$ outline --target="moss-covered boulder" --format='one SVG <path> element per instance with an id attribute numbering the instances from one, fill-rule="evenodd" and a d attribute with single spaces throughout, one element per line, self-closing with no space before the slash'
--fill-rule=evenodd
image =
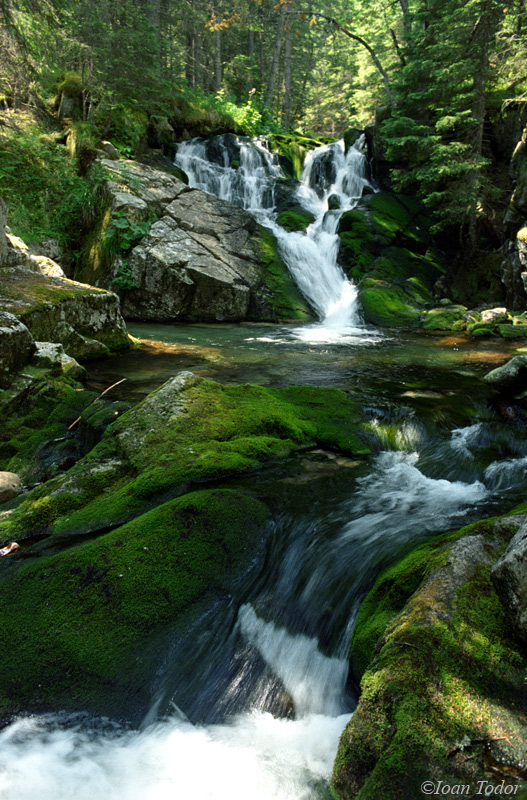
<path id="1" fill-rule="evenodd" d="M 307 228 L 315 219 L 314 215 L 299 206 L 298 208 L 293 208 L 280 212 L 276 220 L 279 225 L 287 231 L 294 232 L 305 231 Z"/>
<path id="2" fill-rule="evenodd" d="M 521 772 L 520 762 L 526 735 L 524 677 L 527 661 L 524 647 L 517 641 L 490 579 L 491 568 L 525 519 L 523 515 L 484 521 L 422 545 L 380 576 L 360 609 L 351 649 L 351 665 L 356 678 L 361 678 L 362 698 L 341 739 L 332 780 L 334 796 L 347 800 L 419 798 L 423 780 L 438 785 L 471 785 L 474 791 L 465 796 L 476 797 L 477 780 L 488 780 L 492 786 L 511 781 L 512 772 L 499 764 L 502 757 L 517 765 L 516 772 Z"/>
<path id="3" fill-rule="evenodd" d="M 38 483 L 45 481 L 67 470 L 102 438 L 104 428 L 96 426 L 95 421 L 90 425 L 91 417 L 109 408 L 108 416 L 114 418 L 130 405 L 122 404 L 116 405 L 105 398 L 96 401 L 97 395 L 64 375 L 53 376 L 47 369 L 31 367 L 24 369 L 28 374 L 28 381 L 23 383 L 22 392 L 8 391 L 1 394 L 0 411 L 0 468 L 18 473 L 26 485 Z M 80 424 L 73 424 L 81 417 Z M 88 419 L 84 423 L 84 411 Z"/>
<path id="4" fill-rule="evenodd" d="M 464 306 L 450 304 L 431 309 L 424 314 L 423 327 L 426 330 L 464 330 L 466 327 L 466 322 L 464 317 L 468 309 Z"/>
<path id="5" fill-rule="evenodd" d="M 0 310 L 15 315 L 29 330 L 35 341 L 63 342 L 69 355 L 83 359 L 106 354 L 111 350 L 127 348 L 131 344 L 120 312 L 119 299 L 114 293 L 59 277 L 52 277 L 17 266 L 0 269 Z"/>
<path id="6" fill-rule="evenodd" d="M 396 196 L 386 192 L 379 192 L 364 199 L 360 207 L 345 212 L 340 219 L 338 231 L 341 243 L 340 258 L 344 270 L 359 287 L 359 298 L 366 321 L 380 326 L 415 326 L 419 324 L 424 311 L 434 304 L 433 287 L 441 273 L 441 268 L 429 230 L 431 222 L 419 202 L 411 198 Z"/>
<path id="7" fill-rule="evenodd" d="M 268 509 L 259 501 L 231 490 L 215 490 L 194 492 L 164 504 L 110 533 L 53 555 L 26 562 L 4 559 L 0 566 L 3 611 L 0 621 L 0 661 L 3 679 L 0 689 L 0 713 L 3 717 L 16 712 L 82 709 L 139 721 L 151 705 L 167 667 L 167 656 L 179 636 L 185 633 L 199 611 L 225 597 L 260 552 Z"/>
<path id="8" fill-rule="evenodd" d="M 300 387 L 273 389 L 254 386 L 225 386 L 197 378 L 190 373 L 181 373 L 108 427 L 100 444 L 68 471 L 29 493 L 25 501 L 0 523 L 0 540 L 12 538 L 23 541 L 38 534 L 64 538 L 73 535 L 100 532 L 124 523 L 166 500 L 184 493 L 196 485 L 258 469 L 271 461 L 316 445 L 351 455 L 370 452 L 361 434 L 365 431 L 357 406 L 341 390 Z"/>

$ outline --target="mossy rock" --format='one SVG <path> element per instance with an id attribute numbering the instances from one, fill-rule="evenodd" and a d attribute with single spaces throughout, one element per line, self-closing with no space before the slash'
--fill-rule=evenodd
<path id="1" fill-rule="evenodd" d="M 5 405 L 0 412 L 0 469 L 17 473 L 25 484 L 35 483 L 51 478 L 61 470 L 71 466 L 74 461 L 87 451 L 77 436 L 68 432 L 68 428 L 96 398 L 96 393 L 87 391 L 67 378 L 46 377 L 36 381 L 13 403 Z"/>
<path id="2" fill-rule="evenodd" d="M 480 338 L 494 336 L 498 335 L 498 324 L 484 321 L 477 321 L 476 323 L 467 323 L 467 332 L 472 336 L 476 338 Z"/>
<path id="3" fill-rule="evenodd" d="M 426 314 L 423 323 L 424 330 L 463 330 L 467 326 L 463 316 L 467 311 L 466 306 L 449 305 L 443 306 L 429 310 Z"/>
<path id="4" fill-rule="evenodd" d="M 341 390 L 300 387 L 272 389 L 255 386 L 225 386 L 196 378 L 190 373 L 181 373 L 109 426 L 101 442 L 68 472 L 33 490 L 6 520 L 0 521 L 0 540 L 15 539 L 22 541 L 37 534 L 64 537 L 107 530 L 136 517 L 158 504 L 186 492 L 194 484 L 225 478 L 256 470 L 270 462 L 311 446 L 319 446 L 349 455 L 368 454 L 366 430 L 357 407 Z"/>
<path id="5" fill-rule="evenodd" d="M 341 217 L 338 230 L 340 241 L 339 259 L 344 271 L 359 287 L 359 297 L 366 321 L 376 325 L 394 327 L 416 326 L 425 310 L 434 302 L 433 287 L 443 270 L 441 263 L 432 246 L 432 238 L 429 232 L 431 222 L 420 203 L 412 198 L 400 197 L 382 191 L 366 198 L 360 207 L 346 212 Z"/>
<path id="6" fill-rule="evenodd" d="M 253 292 L 248 312 L 247 318 L 256 321 L 306 321 L 313 318 L 313 313 L 297 287 L 279 252 L 277 238 L 263 226 L 259 226 L 259 239 L 256 245 L 258 258 L 262 265 L 262 273 L 263 281 L 257 292 Z M 294 217 L 299 220 L 292 211 L 283 211 L 291 221 Z M 306 216 L 303 221 L 309 224 Z"/>
<path id="7" fill-rule="evenodd" d="M 411 297 L 406 293 L 402 287 L 396 286 L 380 281 L 368 280 L 359 290 L 358 298 L 361 305 L 366 321 L 375 325 L 390 327 L 409 327 L 416 326 L 419 322 L 421 314 L 419 307 Z"/>
<path id="8" fill-rule="evenodd" d="M 351 646 L 352 667 L 357 678 L 362 674 L 360 703 L 342 737 L 336 759 L 332 785 L 334 797 L 349 800 L 394 799 L 419 796 L 422 780 L 442 781 L 448 785 L 473 784 L 484 776 L 497 785 L 506 774 L 484 772 L 493 761 L 481 743 L 472 745 L 468 759 L 461 742 L 496 739 L 498 729 L 505 740 L 494 751 L 518 763 L 526 733 L 522 682 L 527 662 L 525 651 L 516 639 L 490 579 L 490 569 L 525 518 L 503 517 L 478 523 L 434 539 L 409 553 L 402 561 L 387 569 L 378 579 L 361 607 Z"/>
<path id="9" fill-rule="evenodd" d="M 69 97 L 78 98 L 82 98 L 83 86 L 83 81 L 81 75 L 75 72 L 69 71 L 64 74 L 57 84 L 57 90 L 59 94 L 64 94 Z"/>
<path id="10" fill-rule="evenodd" d="M 523 338 L 527 337 L 527 325 L 515 324 L 500 324 L 496 327 L 499 333 L 503 338 L 509 338 L 514 339 L 519 338 Z"/>
<path id="11" fill-rule="evenodd" d="M 424 254 L 433 244 L 432 236 L 429 231 L 432 221 L 421 203 L 414 198 L 383 192 L 379 192 L 370 196 L 367 207 L 370 221 L 378 240 L 385 246 L 392 244 L 405 244 L 414 252 Z"/>
<path id="12" fill-rule="evenodd" d="M 287 231 L 292 232 L 304 232 L 307 228 L 315 219 L 314 215 L 298 206 L 298 209 L 293 209 L 282 211 L 278 216 L 276 220 L 279 225 Z"/>
<path id="13" fill-rule="evenodd" d="M 235 583 L 262 550 L 268 509 L 260 501 L 231 490 L 212 490 L 192 493 L 164 504 L 137 519 L 97 539 L 35 561 L 0 571 L 4 601 L 0 630 L 0 663 L 3 676 L 0 705 L 11 712 L 62 710 L 85 710 L 140 720 L 153 701 L 170 649 L 192 620 L 198 604 L 216 602 L 234 589 Z"/>
<path id="14" fill-rule="evenodd" d="M 349 128 L 344 132 L 343 136 L 345 147 L 346 154 L 351 146 L 352 147 L 359 138 L 363 132 L 361 129 L 355 128 Z"/>

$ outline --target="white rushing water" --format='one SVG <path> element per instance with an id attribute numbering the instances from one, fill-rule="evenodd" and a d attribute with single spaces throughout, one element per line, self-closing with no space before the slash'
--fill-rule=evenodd
<path id="1" fill-rule="evenodd" d="M 316 785 L 330 774 L 339 736 L 350 715 L 335 718 L 311 714 L 298 721 L 278 719 L 267 713 L 254 712 L 242 716 L 229 725 L 194 726 L 177 718 L 140 732 L 94 735 L 79 727 L 65 728 L 51 718 L 22 719 L 0 734 L 0 797 L 4 800 L 182 800 L 248 800 L 308 800 L 317 796 Z"/>
<path id="2" fill-rule="evenodd" d="M 342 713 L 342 699 L 347 670 L 347 660 L 326 657 L 319 652 L 316 640 L 302 635 L 293 636 L 278 626 L 259 619 L 250 604 L 240 608 L 238 624 L 244 639 L 258 650 L 264 660 L 283 681 L 295 704 L 297 719 L 280 719 L 257 709 L 241 714 L 226 724 L 192 725 L 179 710 L 170 719 L 138 731 L 119 730 L 107 722 L 91 730 L 89 725 L 69 724 L 67 719 L 54 716 L 20 719 L 0 734 L 0 797 L 4 800 L 54 800 L 72 798 L 80 800 L 171 800 L 190 797 L 199 800 L 313 800 L 319 796 L 317 788 L 330 774 L 340 735 L 350 715 Z"/>
<path id="3" fill-rule="evenodd" d="M 191 187 L 201 189 L 242 207 L 249 211 L 276 236 L 282 256 L 300 290 L 318 315 L 320 323 L 296 329 L 293 334 L 308 342 L 336 342 L 348 340 L 367 340 L 373 333 L 362 324 L 357 299 L 357 288 L 348 280 L 338 262 L 339 239 L 337 229 L 342 214 L 356 206 L 366 188 L 372 191 L 373 187 L 368 178 L 368 163 L 363 151 L 364 137 L 360 138 L 345 154 L 343 140 L 311 151 L 306 157 L 301 183 L 296 191 L 296 201 L 316 218 L 304 232 L 287 232 L 276 222 L 274 189 L 275 181 L 282 175 L 276 159 L 259 141 L 236 141 L 240 159 L 233 159 L 232 136 L 227 141 L 231 148 L 223 144 L 224 137 L 218 137 L 211 155 L 204 140 L 193 140 L 179 145 L 175 162 L 188 174 Z M 209 155 L 215 158 L 214 162 L 209 161 Z"/>

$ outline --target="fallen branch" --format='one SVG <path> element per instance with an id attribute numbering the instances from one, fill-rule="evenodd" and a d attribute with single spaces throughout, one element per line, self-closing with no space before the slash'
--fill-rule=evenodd
<path id="1" fill-rule="evenodd" d="M 96 402 L 111 390 L 122 383 L 128 379 L 124 378 L 113 384 L 106 389 L 100 394 L 88 405 L 84 411 Z M 80 421 L 81 417 L 80 415 L 67 429 L 68 432 Z"/>

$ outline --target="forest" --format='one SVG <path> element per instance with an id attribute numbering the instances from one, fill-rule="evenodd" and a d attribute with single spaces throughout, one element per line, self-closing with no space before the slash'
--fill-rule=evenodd
<path id="1" fill-rule="evenodd" d="M 467 252 L 474 249 L 485 224 L 477 222 L 490 208 L 504 208 L 507 187 L 496 182 L 488 128 L 503 107 L 522 105 L 527 87 L 525 45 L 527 23 L 523 0 L 514 2 L 378 0 L 305 4 L 297 0 L 251 0 L 232 2 L 108 1 L 83 0 L 72 5 L 65 0 L 17 3 L 1 1 L 2 37 L 0 90 L 4 107 L 52 102 L 52 98 L 77 96 L 78 105 L 73 116 L 63 108 L 58 113 L 73 118 L 86 136 L 116 139 L 124 155 L 133 155 L 142 145 L 148 123 L 170 139 L 165 120 L 179 118 L 191 125 L 207 112 L 213 116 L 208 130 L 231 126 L 244 133 L 293 132 L 312 137 L 337 137 L 347 128 L 377 124 L 384 157 L 391 163 L 392 188 L 418 194 L 433 211 L 437 231 L 448 230 Z"/>

